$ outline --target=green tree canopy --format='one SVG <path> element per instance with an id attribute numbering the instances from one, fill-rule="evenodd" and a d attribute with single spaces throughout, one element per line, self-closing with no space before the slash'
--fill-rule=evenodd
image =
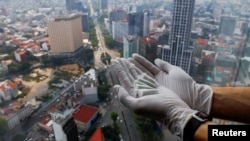
<path id="1" fill-rule="evenodd" d="M 106 126 L 102 128 L 103 133 L 105 138 L 105 140 L 116 141 L 120 141 L 119 134 L 119 130 L 116 129 L 109 125 L 110 126 Z"/>
<path id="2" fill-rule="evenodd" d="M 98 97 L 100 100 L 101 101 L 105 101 L 108 96 L 107 92 L 109 91 L 110 86 L 106 84 L 102 85 L 99 85 L 98 88 Z"/>
<path id="3" fill-rule="evenodd" d="M 116 112 L 111 112 L 111 116 L 110 114 L 112 120 L 115 122 L 117 121 L 118 115 Z"/>
<path id="4" fill-rule="evenodd" d="M 107 36 L 107 38 L 106 36 L 104 40 L 106 45 L 110 48 L 114 48 L 115 43 L 112 37 L 111 36 Z"/>
<path id="5" fill-rule="evenodd" d="M 154 120 L 147 118 L 146 118 L 142 116 L 135 115 L 135 119 L 136 125 L 137 128 L 140 133 L 140 136 L 143 141 L 156 141 L 161 140 L 161 136 L 162 136 L 161 132 L 158 131 L 155 127 L 156 125 Z"/>
<path id="6" fill-rule="evenodd" d="M 4 130 L 4 129 L 8 128 L 8 124 L 6 120 L 2 118 L 0 118 L 0 130 Z"/>

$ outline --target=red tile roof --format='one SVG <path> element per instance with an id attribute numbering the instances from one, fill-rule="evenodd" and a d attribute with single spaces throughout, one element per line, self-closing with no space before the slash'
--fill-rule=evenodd
<path id="1" fill-rule="evenodd" d="M 17 84 L 12 82 L 9 82 L 8 85 L 11 89 L 13 89 L 17 87 Z"/>
<path id="2" fill-rule="evenodd" d="M 7 89 L 3 86 L 0 86 L 0 90 L 3 92 L 7 91 L 5 90 Z"/>
<path id="3" fill-rule="evenodd" d="M 196 42 L 196 44 L 203 45 L 207 45 L 208 43 L 208 41 L 204 39 L 197 39 Z"/>
<path id="4" fill-rule="evenodd" d="M 89 122 L 98 111 L 98 109 L 97 108 L 86 105 L 81 105 L 73 114 L 74 119 L 81 122 L 85 123 Z"/>
<path id="5" fill-rule="evenodd" d="M 102 130 L 100 128 L 96 129 L 96 130 L 89 140 L 90 141 L 104 141 L 104 137 L 102 133 Z"/>

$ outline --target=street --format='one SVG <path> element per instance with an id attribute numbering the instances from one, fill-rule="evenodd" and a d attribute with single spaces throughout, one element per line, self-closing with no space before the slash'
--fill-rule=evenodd
<path id="1" fill-rule="evenodd" d="M 88 0 L 88 2 L 90 6 L 90 13 L 91 13 L 90 15 L 92 18 L 94 22 L 96 31 L 97 37 L 99 43 L 98 46 L 99 44 L 98 50 L 94 52 L 95 60 L 94 58 L 95 62 L 96 69 L 101 68 L 105 66 L 102 62 L 101 59 L 101 54 L 105 52 L 107 52 L 113 59 L 119 57 L 120 57 L 120 53 L 116 52 L 115 50 L 111 50 L 106 47 L 103 35 L 101 30 L 95 13 L 93 9 L 92 2 L 91 0 Z"/>
<path id="2" fill-rule="evenodd" d="M 112 96 L 111 94 L 111 98 L 112 97 L 111 101 L 110 106 L 107 111 L 106 116 L 109 116 L 106 118 L 110 118 L 110 114 L 112 111 L 117 113 L 119 116 L 119 121 L 121 118 L 122 122 L 122 124 L 120 121 L 120 130 L 123 137 L 127 141 L 140 141 L 140 138 L 138 132 L 136 128 L 136 125 L 133 118 L 133 112 L 128 109 L 123 105 L 122 105 L 118 99 L 118 97 L 115 93 L 111 87 Z M 109 84 L 113 85 L 118 84 L 119 84 L 119 82 L 114 73 L 114 68 L 113 70 L 112 66 L 109 66 L 107 70 L 107 76 Z"/>

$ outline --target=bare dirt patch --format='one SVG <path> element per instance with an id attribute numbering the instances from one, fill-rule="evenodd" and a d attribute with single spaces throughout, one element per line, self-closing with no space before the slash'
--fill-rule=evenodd
<path id="1" fill-rule="evenodd" d="M 58 70 L 62 71 L 75 75 L 79 75 L 81 72 L 81 70 L 77 64 L 66 64 L 68 65 L 64 65 L 58 68 L 60 69 Z"/>
<path id="2" fill-rule="evenodd" d="M 48 91 L 48 81 L 50 80 L 52 73 L 53 75 L 53 71 L 54 70 L 46 68 L 48 69 L 39 70 L 41 71 L 39 72 L 42 72 L 47 75 L 47 77 L 41 81 L 37 82 L 38 81 L 28 81 L 30 82 L 25 81 L 21 78 L 19 77 L 14 80 L 17 81 L 22 81 L 23 85 L 24 85 L 30 88 L 30 90 L 28 94 L 27 94 L 23 100 L 27 101 L 34 98 L 39 97 L 47 93 Z"/>

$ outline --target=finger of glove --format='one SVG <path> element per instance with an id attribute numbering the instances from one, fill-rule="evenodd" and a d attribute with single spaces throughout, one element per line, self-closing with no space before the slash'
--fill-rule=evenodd
<path id="1" fill-rule="evenodd" d="M 127 60 L 123 58 L 121 58 L 117 59 L 117 60 L 121 66 L 122 66 L 124 71 L 126 72 L 128 77 L 130 81 L 130 82 L 134 82 L 134 78 L 132 72 L 130 72 L 130 69 L 126 62 L 127 62 Z"/>
<path id="2" fill-rule="evenodd" d="M 173 65 L 172 65 L 169 63 L 160 59 L 155 59 L 155 61 L 154 61 L 156 65 L 157 67 L 158 65 L 158 68 L 165 72 L 168 72 L 166 73 L 170 72 L 170 70 L 174 68 Z"/>
<path id="3" fill-rule="evenodd" d="M 120 84 L 118 77 L 118 74 L 120 70 L 123 70 L 122 67 L 117 60 L 112 60 L 112 66 L 111 64 L 108 70 L 111 72 L 109 72 L 111 77 L 112 83 L 116 84 Z"/>
<path id="4" fill-rule="evenodd" d="M 125 60 L 124 62 L 123 60 L 124 66 L 125 64 L 133 78 L 136 79 L 140 76 L 139 75 L 143 74 L 144 73 L 133 64 L 129 62 L 130 61 L 123 59 Z"/>
<path id="5" fill-rule="evenodd" d="M 135 62 L 134 58 L 130 58 L 127 60 L 131 63 L 135 65 L 135 67 L 137 67 L 140 71 L 145 73 L 149 75 L 150 77 L 154 77 L 154 75 L 148 70 L 143 66 L 136 61 Z"/>
<path id="6" fill-rule="evenodd" d="M 158 68 L 153 64 L 145 58 L 137 54 L 133 54 L 133 57 L 135 61 L 136 61 L 143 66 L 148 70 L 154 75 L 158 74 L 160 71 L 160 69 Z"/>
<path id="7" fill-rule="evenodd" d="M 135 105 L 137 100 L 133 97 L 130 95 L 129 94 L 124 88 L 119 85 L 115 85 L 114 88 L 116 94 L 118 94 L 119 101 L 125 106 L 130 109 L 134 110 L 135 109 Z"/>
<path id="8" fill-rule="evenodd" d="M 121 70 L 118 74 L 118 80 L 119 80 L 121 85 L 127 90 L 125 91 L 128 91 L 131 96 L 135 97 L 136 95 L 134 90 L 134 86 L 132 82 L 129 80 L 128 76 L 125 71 Z"/>

